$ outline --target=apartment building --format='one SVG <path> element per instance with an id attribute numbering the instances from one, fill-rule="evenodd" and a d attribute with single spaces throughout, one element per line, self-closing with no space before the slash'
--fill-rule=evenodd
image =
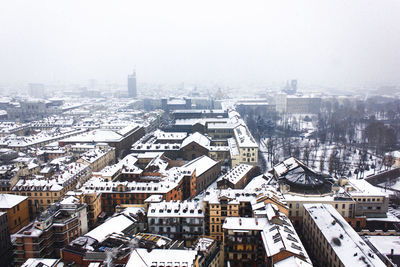
<path id="1" fill-rule="evenodd" d="M 203 155 L 193 160 L 182 166 L 182 168 L 187 170 L 190 172 L 195 172 L 196 178 L 196 183 L 195 181 L 196 189 L 196 193 L 200 192 L 208 187 L 211 183 L 215 181 L 221 172 L 221 163 L 212 159 L 207 156 Z M 190 196 L 194 197 L 195 193 Z"/>
<path id="2" fill-rule="evenodd" d="M 197 239 L 193 246 L 192 245 L 193 250 L 198 251 L 200 258 L 198 262 L 198 265 L 202 267 L 219 267 L 223 265 L 223 252 L 221 249 L 221 244 L 214 239 L 211 238 L 206 236 L 202 236 Z"/>
<path id="3" fill-rule="evenodd" d="M 0 166 L 0 192 L 4 193 L 8 193 L 12 188 L 18 181 L 23 171 L 19 168 L 18 168 L 13 164 L 9 164 L 11 165 L 6 165 Z"/>
<path id="4" fill-rule="evenodd" d="M 143 126 L 135 124 L 132 124 L 118 130 L 106 129 L 97 129 L 87 132 L 71 137 L 60 140 L 59 143 L 60 146 L 82 144 L 94 144 L 105 143 L 112 147 L 114 147 L 116 156 L 118 157 L 127 152 L 131 145 L 138 140 L 145 134 L 145 130 Z"/>
<path id="5" fill-rule="evenodd" d="M 49 258 L 58 257 L 61 249 L 75 239 L 81 235 L 81 227 L 87 229 L 87 224 L 85 225 L 85 220 L 80 220 L 86 216 L 86 206 L 82 204 L 78 204 L 75 209 L 71 209 L 71 207 L 63 207 L 63 204 L 54 204 L 44 212 L 42 212 L 38 219 L 23 228 L 13 236 L 16 238 L 16 244 L 14 252 L 15 256 L 15 264 L 20 265 L 26 260 L 30 258 Z"/>
<path id="6" fill-rule="evenodd" d="M 115 163 L 115 148 L 106 146 L 104 147 L 105 146 L 90 150 L 82 154 L 81 157 L 76 161 L 90 166 L 92 172 L 96 172 L 101 170 L 107 166 Z"/>
<path id="7" fill-rule="evenodd" d="M 20 196 L 12 194 L 0 194 L 0 212 L 6 212 L 7 214 L 9 230 L 10 233 L 13 234 L 19 231 L 22 227 L 26 226 L 29 222 L 28 198 L 28 197 L 24 196 Z"/>
<path id="8" fill-rule="evenodd" d="M 74 240 L 71 240 L 61 251 L 61 256 L 64 262 L 71 264 L 72 263 L 79 266 L 88 266 L 92 263 L 102 263 L 108 259 L 117 265 L 118 263 L 125 264 L 127 263 L 131 251 L 130 247 L 132 238 L 138 231 L 136 222 L 138 222 L 134 215 L 122 212 L 114 215 L 103 223 L 84 235 L 81 236 Z M 111 255 L 112 254 L 108 253 L 113 250 L 117 252 Z"/>
<path id="9" fill-rule="evenodd" d="M 254 177 L 260 173 L 259 167 L 246 164 L 239 164 L 230 170 L 225 174 L 217 179 L 217 184 L 218 188 L 223 189 L 231 188 L 234 189 L 243 189 L 250 180 Z"/>
<path id="10" fill-rule="evenodd" d="M 231 162 L 232 167 L 242 163 L 252 165 L 254 166 L 258 164 L 258 145 L 250 132 L 244 123 L 234 128 L 234 137 L 236 144 L 236 154 L 238 151 L 238 155 L 236 155 L 232 158 L 232 164 Z M 232 140 L 230 142 L 231 149 L 235 148 L 234 147 Z"/>
<path id="11" fill-rule="evenodd" d="M 91 173 L 90 167 L 84 164 L 75 162 L 73 163 L 67 164 L 60 166 L 60 171 L 49 178 L 40 177 L 40 176 L 28 179 L 20 179 L 12 189 L 12 193 L 17 195 L 29 197 L 28 198 L 29 213 L 32 219 L 40 212 L 45 210 L 53 203 L 62 199 L 67 192 L 76 188 L 77 184 L 82 184 L 90 177 Z"/>
<path id="12" fill-rule="evenodd" d="M 201 203 L 197 201 L 176 201 L 167 202 L 163 201 L 158 203 L 151 203 L 148 208 L 147 215 L 150 232 L 166 236 L 172 239 L 185 241 L 185 246 L 191 246 L 198 237 L 204 234 L 204 218 L 203 207 Z"/>
<path id="13" fill-rule="evenodd" d="M 11 265 L 12 253 L 12 245 L 10 237 L 9 224 L 7 214 L 7 212 L 0 212 L 0 261 L 2 265 L 7 266 Z"/>
<path id="14" fill-rule="evenodd" d="M 117 181 L 111 182 L 99 177 L 94 177 L 84 184 L 80 190 L 85 194 L 101 193 L 101 206 L 103 211 L 109 214 L 114 214 L 116 205 L 129 204 L 143 204 L 147 198 L 154 194 L 158 194 L 162 195 L 163 199 L 167 201 L 176 200 L 183 200 L 191 195 L 192 189 L 194 188 L 196 179 L 195 172 L 191 172 L 183 168 L 171 168 L 166 174 L 167 176 L 161 178 L 160 182 L 127 182 Z"/>
<path id="15" fill-rule="evenodd" d="M 224 233 L 225 262 L 233 266 L 244 266 L 256 264 L 258 266 L 276 266 L 279 262 L 291 257 L 298 258 L 304 266 L 311 266 L 311 262 L 306 251 L 301 242 L 299 237 L 289 219 L 276 208 L 274 204 L 266 204 L 267 213 L 265 218 L 254 218 L 236 217 L 226 218 L 223 225 Z"/>
<path id="16" fill-rule="evenodd" d="M 333 266 L 337 267 L 352 266 L 386 266 L 375 253 L 355 231 L 332 205 L 326 204 L 319 204 L 304 204 L 303 229 L 303 235 L 308 245 L 310 254 L 323 266 Z"/>
<path id="17" fill-rule="evenodd" d="M 205 234 L 222 242 L 223 232 L 223 222 L 228 217 L 244 217 L 261 216 L 264 212 L 265 205 L 269 203 L 276 203 L 280 210 L 286 215 L 288 211 L 282 196 L 272 188 L 265 188 L 256 192 L 255 190 L 239 189 L 210 189 L 206 191 L 203 201 L 204 218 L 205 230 Z"/>

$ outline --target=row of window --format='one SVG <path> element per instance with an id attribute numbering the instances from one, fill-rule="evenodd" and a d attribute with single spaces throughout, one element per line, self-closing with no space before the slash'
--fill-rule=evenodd
<path id="1" fill-rule="evenodd" d="M 373 198 L 358 198 L 357 201 L 360 202 L 374 202 L 378 201 L 376 202 L 382 201 L 381 198 L 375 198 L 377 199 Z"/>

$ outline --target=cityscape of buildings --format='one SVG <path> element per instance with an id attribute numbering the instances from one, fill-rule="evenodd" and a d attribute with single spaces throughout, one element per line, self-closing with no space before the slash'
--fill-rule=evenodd
<path id="1" fill-rule="evenodd" d="M 0 255 L 3 266 L 183 266 L 187 267 L 250 266 L 400 266 L 400 169 L 399 134 L 395 131 L 395 140 L 389 145 L 386 136 L 381 140 L 386 146 L 373 145 L 370 126 L 380 122 L 394 129 L 399 126 L 400 113 L 389 114 L 385 107 L 399 105 L 399 96 L 369 96 L 374 102 L 362 97 L 328 95 L 320 93 L 302 94 L 296 80 L 291 80 L 279 92 L 266 91 L 255 97 L 239 95 L 227 97 L 219 90 L 212 94 L 180 95 L 157 98 L 144 97 L 137 86 L 135 73 L 129 75 L 125 94 L 114 96 L 92 90 L 43 98 L 44 85 L 30 84 L 29 96 L 5 96 L 1 99 L 0 144 Z M 356 122 L 340 133 L 334 126 L 336 115 L 342 109 L 360 106 L 364 107 Z M 344 116 L 356 115 L 349 111 Z"/>

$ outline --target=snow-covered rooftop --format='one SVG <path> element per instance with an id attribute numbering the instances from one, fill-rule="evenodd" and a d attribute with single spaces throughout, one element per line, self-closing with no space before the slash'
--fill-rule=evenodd
<path id="1" fill-rule="evenodd" d="M 126 156 L 121 160 L 117 163 L 112 165 L 107 166 L 100 171 L 98 172 L 94 172 L 93 174 L 94 176 L 107 177 L 113 177 L 117 176 L 117 174 L 123 172 L 121 171 L 136 173 L 140 174 L 143 171 L 135 165 L 138 159 L 132 154 L 129 154 Z"/>
<path id="2" fill-rule="evenodd" d="M 157 130 L 153 133 L 157 140 L 161 140 L 165 141 L 170 140 L 182 140 L 187 137 L 187 133 L 183 132 L 166 132 L 159 130 Z"/>
<path id="3" fill-rule="evenodd" d="M 158 203 L 150 203 L 148 210 L 148 218 L 154 217 L 158 218 L 163 217 L 186 217 L 203 218 L 204 216 L 201 203 L 193 201 L 189 201 L 179 202 L 181 201 L 173 202 L 167 202 L 163 201 Z"/>
<path id="4" fill-rule="evenodd" d="M 364 179 L 349 179 L 348 182 L 349 182 L 349 186 L 347 186 L 348 192 L 352 197 L 363 196 L 367 196 L 365 195 L 372 196 L 388 196 L 388 194 L 383 192 L 382 191 L 381 189 L 372 185 Z"/>
<path id="5" fill-rule="evenodd" d="M 258 145 L 254 139 L 252 135 L 248 129 L 247 126 L 243 125 L 238 125 L 234 130 L 235 138 L 239 146 L 239 147 L 254 148 L 258 148 Z"/>
<path id="6" fill-rule="evenodd" d="M 227 140 L 230 152 L 231 158 L 236 157 L 234 156 L 238 156 L 240 155 L 237 143 L 235 139 L 233 138 L 228 138 Z"/>
<path id="7" fill-rule="evenodd" d="M 95 162 L 99 159 L 106 155 L 109 151 L 115 149 L 110 147 L 111 148 L 105 149 L 102 148 L 92 149 L 86 152 L 81 155 L 81 159 L 85 161 L 90 164 Z"/>
<path id="8" fill-rule="evenodd" d="M 126 267 L 137 267 L 160 266 L 173 266 L 190 267 L 194 266 L 198 252 L 194 250 L 163 249 L 154 249 L 150 251 L 146 249 L 142 248 L 137 248 L 132 252 L 129 260 L 126 265 Z"/>
<path id="9" fill-rule="evenodd" d="M 91 231 L 84 235 L 90 237 L 98 241 L 99 242 L 101 242 L 105 240 L 107 236 L 113 233 L 121 233 L 126 229 L 135 223 L 131 218 L 122 214 L 120 214 L 116 216 L 111 218 Z"/>
<path id="10" fill-rule="evenodd" d="M 106 142 L 104 143 L 113 142 L 119 142 L 123 137 L 122 135 L 112 130 L 102 129 L 97 129 L 89 132 L 74 136 L 61 140 L 62 142 L 75 143 L 93 143 Z"/>
<path id="11" fill-rule="evenodd" d="M 368 240 L 378 251 L 384 255 L 390 255 L 391 253 L 392 248 L 393 250 L 394 255 L 400 255 L 400 236 L 381 236 L 373 235 L 375 236 L 370 235 L 372 236 L 364 236 L 364 238 Z"/>
<path id="12" fill-rule="evenodd" d="M 20 266 L 23 267 L 57 267 L 55 266 L 59 267 L 64 266 L 64 264 L 59 262 L 61 260 L 57 259 L 39 258 L 29 258 Z"/>
<path id="13" fill-rule="evenodd" d="M 279 253 L 284 250 L 288 251 L 296 255 L 298 255 L 306 261 L 311 263 L 307 253 L 300 240 L 293 226 L 288 218 L 284 214 L 279 212 L 278 208 L 273 204 L 266 204 L 267 216 L 264 218 L 255 218 L 233 217 L 229 217 L 225 219 L 223 226 L 224 229 L 241 232 L 255 230 L 260 232 L 263 243 L 267 256 L 270 257 Z"/>
<path id="14" fill-rule="evenodd" d="M 329 243 L 344 266 L 358 266 L 362 265 L 377 266 L 386 266 L 365 242 L 345 220 L 332 205 L 326 204 L 304 204 L 304 209 L 310 214 L 310 218 L 314 221 L 318 228 Z"/>
<path id="15" fill-rule="evenodd" d="M 210 139 L 204 135 L 198 132 L 195 132 L 183 140 L 181 147 L 184 147 L 193 142 L 194 142 L 198 144 L 203 147 L 207 148 L 210 144 Z"/>
<path id="16" fill-rule="evenodd" d="M 273 267 L 310 267 L 314 266 L 312 264 L 301 259 L 297 257 L 293 256 L 292 256 L 278 262 L 273 265 Z"/>
<path id="17" fill-rule="evenodd" d="M 241 202 L 249 202 L 249 203 L 254 199 L 255 199 L 260 192 L 257 192 L 257 194 L 254 190 L 234 189 L 229 188 L 227 189 L 208 189 L 205 194 L 205 196 L 203 200 L 210 203 L 211 204 L 220 204 L 220 199 L 224 199 L 228 200 L 228 204 L 238 204 Z"/>
<path id="18" fill-rule="evenodd" d="M 194 247 L 194 250 L 199 251 L 207 251 L 209 248 L 215 241 L 214 239 L 205 237 L 200 237 Z"/>
<path id="19" fill-rule="evenodd" d="M 12 208 L 28 198 L 29 197 L 10 194 L 0 194 L 0 209 L 8 209 Z"/>
<path id="20" fill-rule="evenodd" d="M 61 171 L 49 178 L 37 176 L 31 179 L 20 179 L 17 183 L 12 190 L 15 191 L 59 191 L 63 189 L 65 185 L 72 183 L 78 182 L 80 179 L 82 174 L 89 171 L 89 166 L 79 163 L 72 163 L 60 166 L 60 170 Z"/>
<path id="21" fill-rule="evenodd" d="M 203 155 L 193 160 L 182 166 L 183 169 L 190 170 L 192 173 L 195 169 L 196 171 L 196 176 L 200 176 L 201 175 L 208 170 L 217 164 L 219 163 L 205 155 Z"/>
<path id="22" fill-rule="evenodd" d="M 234 184 L 238 183 L 253 167 L 252 165 L 242 164 L 238 164 L 232 169 L 228 172 L 222 176 L 218 178 L 218 181 L 227 180 L 231 183 Z"/>
<path id="23" fill-rule="evenodd" d="M 267 177 L 270 175 L 266 174 L 262 174 L 260 175 L 255 177 L 246 185 L 245 189 L 250 190 L 254 190 L 264 188 L 273 187 L 269 185 L 269 180 L 270 182 L 271 177 Z M 264 178 L 269 178 L 268 180 Z"/>
<path id="24" fill-rule="evenodd" d="M 126 188 L 126 192 L 133 193 L 143 193 L 164 194 L 169 192 L 173 189 L 177 187 L 185 175 L 191 174 L 191 172 L 180 168 L 172 168 L 165 172 L 166 176 L 161 178 L 163 179 L 159 182 L 135 182 L 107 181 L 100 177 L 93 177 L 84 184 L 81 189 L 85 192 L 115 192 L 118 186 L 123 186 Z"/>

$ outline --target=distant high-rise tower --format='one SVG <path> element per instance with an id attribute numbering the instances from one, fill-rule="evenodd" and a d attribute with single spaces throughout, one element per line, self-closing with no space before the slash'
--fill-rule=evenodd
<path id="1" fill-rule="evenodd" d="M 295 95 L 297 92 L 297 80 L 291 80 L 290 85 L 288 80 L 286 84 L 287 85 L 283 88 L 283 92 L 284 92 L 289 95 Z"/>
<path id="2" fill-rule="evenodd" d="M 291 80 L 291 88 L 295 95 L 297 92 L 297 80 Z"/>
<path id="3" fill-rule="evenodd" d="M 129 97 L 131 97 L 135 98 L 137 95 L 136 77 L 136 73 L 135 71 L 130 75 L 128 75 L 128 93 Z"/>
<path id="4" fill-rule="evenodd" d="M 45 89 L 43 84 L 37 83 L 30 83 L 29 86 L 29 95 L 32 97 L 39 98 L 43 98 L 45 94 Z"/>

